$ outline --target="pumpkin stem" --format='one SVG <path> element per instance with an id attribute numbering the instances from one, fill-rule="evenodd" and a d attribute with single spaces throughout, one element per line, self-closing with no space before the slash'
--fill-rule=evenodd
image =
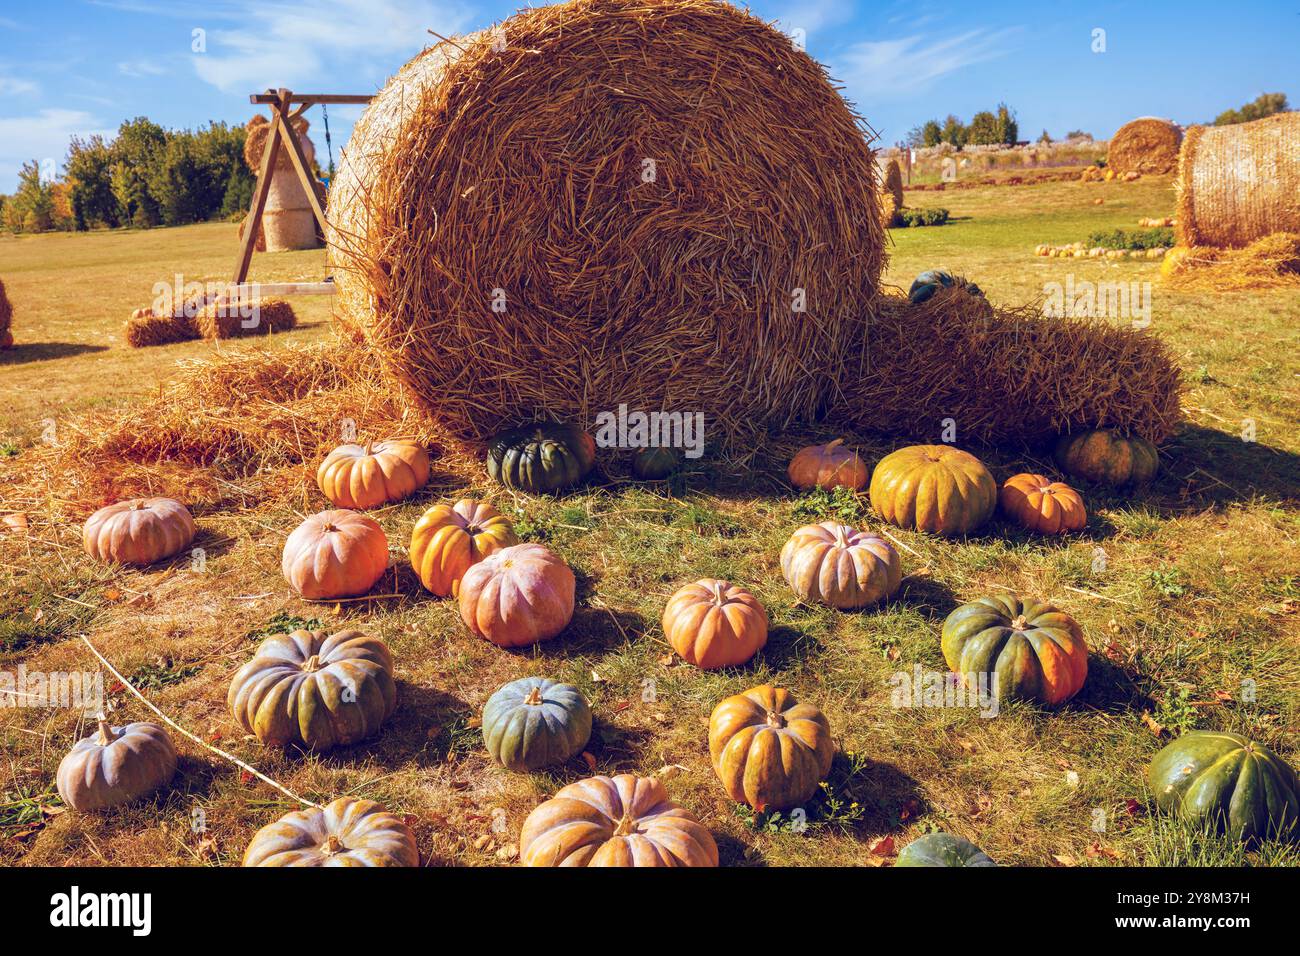
<path id="1" fill-rule="evenodd" d="M 843 444 L 844 439 L 838 438 L 828 443 L 825 447 L 825 451 L 830 451 Z"/>
<path id="2" fill-rule="evenodd" d="M 776 728 L 783 728 L 787 725 L 787 721 L 782 714 L 776 711 L 768 711 L 766 715 L 766 722 L 769 727 Z"/>
<path id="3" fill-rule="evenodd" d="M 339 837 L 335 834 L 330 834 L 321 849 L 321 853 L 328 857 L 343 851 L 345 848 Z"/>
<path id="4" fill-rule="evenodd" d="M 525 699 L 523 703 L 533 706 L 537 706 L 543 704 L 543 698 L 539 687 L 534 687 Z"/>
<path id="5" fill-rule="evenodd" d="M 118 739 L 118 735 L 114 732 L 104 713 L 100 713 L 97 718 L 97 724 L 98 728 L 97 737 L 97 743 L 101 746 L 106 746 Z"/>
<path id="6" fill-rule="evenodd" d="M 303 669 L 308 672 L 314 672 L 320 669 L 321 665 L 319 655 L 312 654 L 304 663 Z"/>
<path id="7" fill-rule="evenodd" d="M 636 831 L 636 822 L 629 812 L 625 811 L 623 816 L 614 831 L 614 835 L 620 837 L 626 836 Z"/>
<path id="8" fill-rule="evenodd" d="M 1019 615 L 1010 624 L 1011 628 L 1018 631 L 1022 631 L 1027 629 L 1027 621 L 1024 615 Z"/>
<path id="9" fill-rule="evenodd" d="M 725 591 L 727 586 L 727 582 L 715 579 L 713 583 L 713 590 L 716 604 L 720 606 L 725 603 Z"/>
<path id="10" fill-rule="evenodd" d="M 834 530 L 836 545 L 841 548 L 848 548 L 848 533 L 849 529 L 843 524 L 837 523 Z"/>
<path id="11" fill-rule="evenodd" d="M 365 444 L 363 450 L 363 456 L 370 456 L 372 453 L 372 448 L 373 442 L 368 440 Z"/>

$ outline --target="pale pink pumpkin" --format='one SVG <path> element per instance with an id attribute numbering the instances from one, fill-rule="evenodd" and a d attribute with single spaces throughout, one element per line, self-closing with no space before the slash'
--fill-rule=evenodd
<path id="1" fill-rule="evenodd" d="M 172 498 L 154 497 L 122 501 L 100 509 L 90 516 L 83 527 L 83 545 L 89 556 L 105 562 L 136 565 L 149 565 L 179 553 L 194 540 L 196 529 L 192 516 L 184 505 Z"/>
<path id="2" fill-rule="evenodd" d="M 842 610 L 857 609 L 885 599 L 897 591 L 901 584 L 901 563 L 897 552 L 884 538 L 832 521 L 802 527 L 796 530 L 782 550 L 780 558 L 784 578 L 802 601 L 823 603 Z"/>
<path id="3" fill-rule="evenodd" d="M 357 512 L 342 509 L 318 513 L 308 518 L 290 534 L 283 551 L 282 570 L 286 579 L 304 598 L 326 600 L 357 596 L 368 592 L 384 573 L 388 559 L 388 544 L 382 528 L 373 520 Z"/>
<path id="4" fill-rule="evenodd" d="M 527 543 L 506 548 L 489 555 L 466 571 L 460 582 L 459 605 L 462 618 L 473 633 L 501 647 L 522 647 L 553 638 L 568 625 L 574 610 L 576 583 L 573 573 L 560 557 L 542 545 Z"/>

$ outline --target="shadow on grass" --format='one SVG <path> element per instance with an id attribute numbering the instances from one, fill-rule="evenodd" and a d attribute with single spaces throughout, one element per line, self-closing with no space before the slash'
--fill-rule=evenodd
<path id="1" fill-rule="evenodd" d="M 1141 675 L 1117 665 L 1098 652 L 1099 648 L 1093 647 L 1088 660 L 1089 671 L 1084 685 L 1079 694 L 1067 706 L 1086 705 L 1111 714 L 1119 714 L 1125 711 L 1139 712 L 1156 708 L 1156 702 L 1140 688 Z"/>
<path id="2" fill-rule="evenodd" d="M 935 621 L 942 621 L 961 603 L 947 585 L 930 577 L 905 577 L 899 591 L 892 599 L 916 609 Z"/>
<path id="3" fill-rule="evenodd" d="M 644 618 L 637 614 L 605 607 L 577 607 L 572 620 L 562 633 L 552 640 L 521 648 L 509 649 L 515 653 L 538 657 L 567 659 L 573 655 L 599 653 L 635 641 L 643 636 L 647 628 Z"/>
<path id="4" fill-rule="evenodd" d="M 77 343 L 52 342 L 48 343 L 16 343 L 10 350 L 0 351 L 0 365 L 17 365 L 64 358 L 90 353 L 102 352 L 108 350 L 108 346 Z"/>

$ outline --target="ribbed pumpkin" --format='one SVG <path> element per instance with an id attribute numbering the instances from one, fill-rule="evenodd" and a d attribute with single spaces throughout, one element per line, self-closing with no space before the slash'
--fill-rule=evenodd
<path id="1" fill-rule="evenodd" d="M 919 445 L 902 448 L 888 455 L 877 464 L 871 479 L 870 494 L 872 506 L 882 518 L 901 527 L 946 535 L 964 535 L 982 526 L 992 514 L 998 500 L 998 488 L 990 473 L 977 457 L 948 445 Z"/>
<path id="2" fill-rule="evenodd" d="M 987 674 L 996 676 L 996 685 L 989 688 L 1001 699 L 1021 698 L 1055 706 L 1073 697 L 1085 683 L 1088 666 L 1088 650 L 1082 631 L 1073 618 L 1048 603 L 1009 594 L 982 598 L 953 610 L 942 626 L 942 650 L 949 668 L 967 680 L 970 675 Z"/>
<path id="3" fill-rule="evenodd" d="M 899 854 L 895 863 L 895 867 L 948 867 L 953 868 L 976 867 L 994 867 L 998 865 L 975 845 L 961 837 L 943 832 L 936 832 L 921 836 L 907 845 Z"/>
<path id="4" fill-rule="evenodd" d="M 345 444 L 336 448 L 322 462 L 317 471 L 318 487 L 336 507 L 352 509 L 367 509 L 404 499 L 426 484 L 430 473 L 430 461 L 426 449 L 413 441 L 388 440 L 363 445 Z"/>
<path id="5" fill-rule="evenodd" d="M 534 493 L 554 492 L 570 487 L 582 479 L 594 467 L 595 445 L 593 437 L 575 425 L 540 422 L 498 434 L 489 443 L 487 463 L 489 475 L 507 487 Z"/>
<path id="6" fill-rule="evenodd" d="M 703 669 L 713 669 L 741 664 L 749 660 L 766 644 L 768 633 L 768 614 L 757 598 L 747 590 L 724 580 L 704 579 L 681 587 L 667 602 L 662 618 L 664 632 L 674 650 L 687 662 Z"/>
<path id="7" fill-rule="evenodd" d="M 1163 748 L 1148 767 L 1148 782 L 1159 808 L 1191 822 L 1215 828 L 1244 843 L 1264 839 L 1300 840 L 1300 779 L 1294 769 L 1265 745 L 1233 733 L 1214 731 L 1189 731 Z"/>
<path id="8" fill-rule="evenodd" d="M 795 454 L 788 467 L 788 477 L 792 485 L 800 489 L 845 487 L 856 491 L 866 487 L 869 479 L 869 471 L 857 452 L 843 447 L 843 439 L 836 439 L 825 445 L 807 446 Z"/>
<path id="9" fill-rule="evenodd" d="M 526 543 L 499 550 L 468 569 L 461 580 L 459 602 L 461 617 L 473 633 L 501 647 L 522 647 L 553 638 L 568 625 L 574 610 L 576 583 L 573 573 L 558 555 L 541 545 Z"/>
<path id="10" fill-rule="evenodd" d="M 415 867 L 420 864 L 414 834 L 402 820 L 372 801 L 342 796 L 322 808 L 310 808 L 291 812 L 259 830 L 250 841 L 243 858 L 243 867 Z"/>
<path id="11" fill-rule="evenodd" d="M 427 510 L 417 522 L 413 530 L 409 550 L 411 564 L 424 587 L 439 597 L 458 596 L 461 578 L 468 569 L 488 555 L 519 542 L 510 522 L 490 505 L 470 499 L 462 499 L 453 505 L 439 504 Z"/>
<path id="12" fill-rule="evenodd" d="M 909 289 L 909 301 L 913 304 L 919 304 L 928 300 L 941 290 L 951 288 L 961 288 L 971 295 L 983 297 L 983 293 L 976 284 L 960 276 L 955 276 L 945 270 L 932 270 L 919 273 Z"/>
<path id="13" fill-rule="evenodd" d="M 781 568 L 786 581 L 801 600 L 825 604 L 843 610 L 860 608 L 883 600 L 894 594 L 901 585 L 901 562 L 897 551 L 884 539 L 836 522 L 829 521 L 802 527 L 795 531 L 781 551 Z"/>
<path id="14" fill-rule="evenodd" d="M 77 811 L 92 811 L 108 809 L 125 804 L 156 790 L 169 782 L 175 774 L 178 759 L 173 745 L 164 727 L 154 723 L 138 722 L 113 728 L 102 714 L 97 720 L 97 732 L 77 742 L 61 761 L 56 774 L 57 789 L 64 802 Z"/>
<path id="15" fill-rule="evenodd" d="M 1054 482 L 1042 475 L 1023 472 L 1007 480 L 1002 487 L 999 498 L 1000 507 L 1006 516 L 1029 530 L 1050 535 L 1080 530 L 1086 526 L 1087 516 L 1082 498 L 1076 490 L 1061 482 Z"/>
<path id="16" fill-rule="evenodd" d="M 289 536 L 283 549 L 282 570 L 285 578 L 304 598 L 330 600 L 361 595 L 370 590 L 384 573 L 388 559 L 387 539 L 379 525 L 369 517 L 350 510 L 333 510 L 307 517 Z"/>
<path id="17" fill-rule="evenodd" d="M 671 802 L 660 780 L 624 774 L 613 777 L 596 776 L 568 785 L 533 810 L 524 822 L 520 838 L 520 860 L 529 867 L 717 867 L 718 850 L 711 833 L 690 812 Z"/>
<path id="18" fill-rule="evenodd" d="M 255 734 L 263 745 L 282 747 L 293 745 L 317 751 L 353 744 L 374 735 L 396 707 L 397 694 L 391 654 L 384 642 L 351 629 L 332 634 L 302 630 L 268 637 L 232 678 L 227 701 L 230 711 L 246 732 Z"/>
<path id="19" fill-rule="evenodd" d="M 85 550 L 91 557 L 104 562 L 145 566 L 175 555 L 190 545 L 196 534 L 196 528 L 189 510 L 179 502 L 169 498 L 155 497 L 123 501 L 101 508 L 88 518 L 83 529 L 83 543 Z"/>
<path id="20" fill-rule="evenodd" d="M 729 797 L 758 811 L 787 810 L 808 802 L 830 770 L 835 751 L 829 723 L 819 709 L 809 704 L 799 704 L 787 690 L 764 684 L 723 700 L 713 710 L 709 724 L 709 745 L 713 767 Z"/>
<path id="21" fill-rule="evenodd" d="M 669 447 L 648 447 L 637 451 L 632 460 L 632 474 L 639 480 L 663 480 L 668 478 L 682 466 L 684 455 L 681 449 Z"/>
<path id="22" fill-rule="evenodd" d="M 502 685 L 488 700 L 482 713 L 482 733 L 488 752 L 498 763 L 513 771 L 526 772 L 563 763 L 583 750 L 589 740 L 592 728 L 592 716 L 589 704 L 576 687 L 542 677 L 527 677 Z"/>
<path id="23" fill-rule="evenodd" d="M 1115 487 L 1138 486 L 1148 483 L 1155 477 L 1159 467 L 1158 453 L 1153 445 L 1138 437 L 1125 438 L 1109 430 L 1101 429 L 1063 436 L 1058 440 L 1055 450 L 1055 457 L 1058 464 L 1066 473 L 1096 483 Z"/>

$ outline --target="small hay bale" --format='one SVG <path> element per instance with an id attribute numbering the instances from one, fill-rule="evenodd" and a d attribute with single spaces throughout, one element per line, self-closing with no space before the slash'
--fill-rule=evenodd
<path id="1" fill-rule="evenodd" d="M 902 172 L 900 165 L 896 159 L 892 159 L 887 163 L 884 179 L 883 192 L 892 198 L 896 209 L 902 209 L 904 205 L 904 192 Z"/>
<path id="2" fill-rule="evenodd" d="M 1239 248 L 1276 233 L 1300 233 L 1300 113 L 1290 111 L 1251 122 L 1221 127 L 1192 127 L 1184 140 L 1178 163 L 1177 245 Z"/>
<path id="3" fill-rule="evenodd" d="M 282 144 L 271 172 L 271 184 L 263 214 L 258 241 L 261 247 L 270 252 L 315 248 L 320 245 L 315 218 L 309 198 L 294 170 L 287 144 Z M 258 173 L 272 125 L 264 115 L 258 114 L 247 123 L 244 156 L 249 168 Z M 313 143 L 307 135 L 309 122 L 300 116 L 289 122 L 303 150 L 309 168 L 315 156 Z"/>
<path id="4" fill-rule="evenodd" d="M 1242 249 L 1225 249 L 1213 247 L 1176 247 L 1164 254 L 1160 274 L 1165 287 L 1188 291 L 1249 291 L 1300 286 L 1300 234 L 1278 233 L 1263 238 Z"/>
<path id="5" fill-rule="evenodd" d="M 521 11 L 503 23 L 504 49 L 490 30 L 434 46 L 410 61 L 371 102 L 355 127 L 331 190 L 330 251 L 343 325 L 361 330 L 388 370 L 432 414 L 465 439 L 480 440 L 504 426 L 552 416 L 590 426 L 597 414 L 619 407 L 703 412 L 717 447 L 740 448 L 761 429 L 815 414 L 842 373 L 853 324 L 875 294 L 885 256 L 877 167 L 861 122 L 816 62 L 778 31 L 747 13 L 715 0 L 574 0 Z"/>
<path id="6" fill-rule="evenodd" d="M 259 228 L 258 235 L 254 245 L 255 251 L 260 252 L 266 251 L 266 237 L 264 228 Z M 241 243 L 243 242 L 249 217 L 246 215 L 240 222 L 238 228 L 238 237 Z"/>
<path id="7" fill-rule="evenodd" d="M 156 315 L 148 309 L 137 309 L 127 321 L 125 327 L 125 337 L 129 347 L 136 348 L 156 346 L 194 340 L 200 337 L 195 320 L 182 314 L 172 315 Z"/>
<path id="8" fill-rule="evenodd" d="M 1106 165 L 1118 176 L 1127 177 L 1130 173 L 1160 175 L 1174 172 L 1178 164 L 1179 145 L 1182 139 L 1181 129 L 1169 120 L 1150 117 L 1143 117 L 1132 121 L 1121 127 L 1110 141 Z"/>
<path id="9" fill-rule="evenodd" d="M 914 307 L 898 295 L 882 296 L 862 335 L 861 358 L 826 417 L 837 426 L 894 434 L 918 441 L 938 439 L 946 418 L 955 420 L 959 442 L 1041 444 L 1062 432 L 1095 427 L 1114 427 L 1158 443 L 1167 438 L 1181 421 L 1182 374 L 1167 345 L 1154 334 L 1092 320 L 1045 318 L 1037 307 L 999 308 L 954 288 Z"/>
<path id="10" fill-rule="evenodd" d="M 198 331 L 204 339 L 212 340 L 245 337 L 279 332 L 294 328 L 297 323 L 296 314 L 288 301 L 283 299 L 267 299 L 261 301 L 252 316 L 241 315 L 238 308 L 215 304 L 204 309 L 195 320 Z"/>
<path id="11" fill-rule="evenodd" d="M 7 296 L 3 281 L 0 281 L 0 350 L 12 348 L 13 340 L 11 329 L 12 319 L 12 306 Z"/>

